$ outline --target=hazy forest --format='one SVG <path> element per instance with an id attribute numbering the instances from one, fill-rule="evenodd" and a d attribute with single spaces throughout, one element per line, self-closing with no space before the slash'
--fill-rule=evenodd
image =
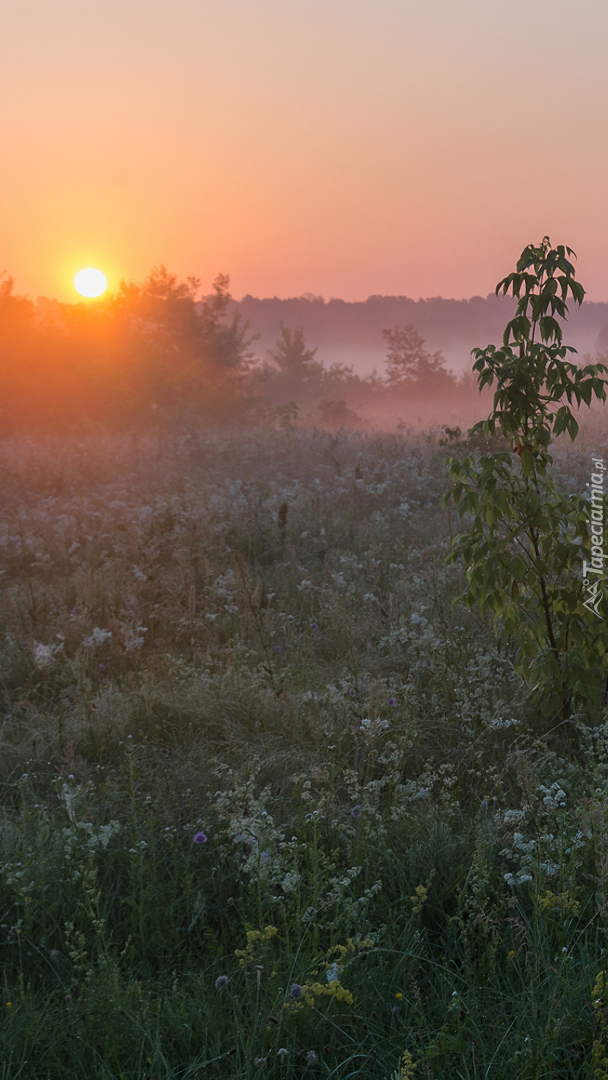
<path id="1" fill-rule="evenodd" d="M 93 303 L 64 304 L 40 298 L 36 303 L 15 293 L 13 279 L 5 275 L 0 283 L 0 423 L 3 434 L 89 432 L 100 430 L 153 432 L 219 422 L 225 426 L 300 422 L 335 430 L 344 427 L 396 426 L 401 420 L 417 426 L 438 420 L 446 423 L 479 407 L 477 386 L 469 373 L 453 374 L 440 351 L 431 352 L 412 323 L 383 327 L 376 335 L 386 358 L 384 371 L 363 376 L 346 363 L 324 363 L 314 342 L 308 342 L 301 324 L 287 325 L 278 317 L 275 340 L 265 350 L 230 294 L 228 276 L 218 275 L 209 294 L 202 297 L 197 279 L 181 281 L 160 267 L 141 285 L 123 283 L 115 294 Z"/>
<path id="2" fill-rule="evenodd" d="M 0 284 L 0 709 L 0 1009 L 0 1078 L 6 1080 L 193 1080 L 198 1077 L 363 1080 L 605 1080 L 608 1076 L 608 609 L 604 581 L 605 399 L 608 371 L 602 358 L 568 351 L 568 319 L 584 302 L 570 251 L 546 240 L 525 249 L 514 271 L 499 284 L 507 318 L 493 344 L 480 339 L 469 370 L 457 375 L 410 320 L 380 328 L 385 367 L 372 376 L 324 357 L 301 323 L 280 321 L 275 341 L 262 350 L 221 274 L 206 296 L 195 279 L 180 281 L 162 269 L 96 303 L 34 302 L 17 294 L 8 276 Z"/>

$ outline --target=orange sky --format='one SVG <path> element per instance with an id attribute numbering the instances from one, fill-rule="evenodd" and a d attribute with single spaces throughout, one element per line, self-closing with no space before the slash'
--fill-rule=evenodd
<path id="1" fill-rule="evenodd" d="M 489 293 L 526 244 L 548 233 L 554 242 L 568 242 L 579 254 L 579 275 L 591 299 L 608 299 L 608 3 L 603 0 L 398 0 L 0 0 L 0 133 L 4 150 L 0 172 L 0 267 L 15 275 L 17 291 L 76 299 L 70 282 L 81 265 L 97 265 L 115 286 L 120 277 L 140 280 L 160 262 L 179 275 L 197 274 L 207 287 L 219 270 L 231 274 L 233 294 L 292 296 L 305 292 L 361 300 L 373 293 L 463 297 Z"/>

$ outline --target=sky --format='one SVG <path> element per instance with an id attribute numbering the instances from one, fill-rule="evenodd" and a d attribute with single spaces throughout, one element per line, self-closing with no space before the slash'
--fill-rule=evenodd
<path id="1" fill-rule="evenodd" d="M 16 292 L 74 300 L 73 277 L 83 265 L 103 269 L 113 289 L 121 279 L 142 281 L 154 265 L 200 278 L 205 292 L 218 272 L 230 274 L 233 294 L 288 297 L 306 293 L 358 301 L 372 294 L 462 298 L 488 294 L 511 269 L 524 246 L 547 235 L 578 252 L 578 275 L 592 300 L 608 300 L 608 4 L 603 0 L 390 0 L 0 0 L 0 135 L 3 151 L 0 173 L 0 269 L 14 276 Z"/>

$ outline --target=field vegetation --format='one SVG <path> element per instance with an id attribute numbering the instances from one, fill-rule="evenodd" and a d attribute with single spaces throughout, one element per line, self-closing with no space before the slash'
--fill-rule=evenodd
<path id="1" fill-rule="evenodd" d="M 608 1076 L 608 734 L 605 597 L 583 612 L 581 558 L 600 549 L 585 531 L 591 463 L 608 457 L 602 411 L 578 433 L 578 407 L 604 397 L 603 368 L 570 364 L 556 321 L 565 292 L 581 300 L 566 251 L 543 244 L 525 250 L 516 272 L 503 282 L 520 300 L 502 346 L 477 353 L 479 380 L 496 384 L 493 413 L 472 432 L 329 432 L 273 414 L 228 432 L 192 424 L 155 431 L 7 439 L 0 445 L 1 565 L 0 739 L 0 1078 L 8 1080 L 190 1080 L 194 1077 L 485 1080 L 605 1080 Z M 286 331 L 283 346 L 306 354 L 305 341 Z"/>
<path id="2" fill-rule="evenodd" d="M 605 1018 L 608 725 L 600 706 L 582 707 L 569 718 L 541 715 L 515 665 L 514 647 L 486 619 L 452 601 L 465 586 L 463 565 L 444 566 L 456 520 L 442 505 L 445 449 L 434 438 L 292 430 L 240 434 L 5 444 L 2 451 L 3 561 L 1 916 L 2 985 L 1 1066 L 5 1078 L 257 1076 L 389 1077 L 416 1076 L 602 1077 Z M 584 490 L 589 458 L 584 433 L 571 450 L 556 453 L 555 480 L 567 493 Z"/>

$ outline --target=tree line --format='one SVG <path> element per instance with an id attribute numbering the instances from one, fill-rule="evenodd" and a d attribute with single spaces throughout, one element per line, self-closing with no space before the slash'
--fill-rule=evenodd
<path id="1" fill-rule="evenodd" d="M 447 368 L 442 353 L 430 353 L 413 324 L 383 330 L 388 357 L 384 373 L 362 377 L 345 364 L 324 365 L 306 341 L 302 327 L 280 326 L 280 335 L 265 359 L 255 355 L 255 337 L 231 299 L 229 277 L 218 274 L 209 293 L 201 295 L 201 282 L 192 276 L 181 281 L 163 267 L 153 270 L 143 284 L 121 282 L 117 291 L 96 302 L 61 303 L 52 299 L 35 302 L 16 294 L 12 277 L 0 275 L 0 431 L 6 435 L 26 431 L 66 431 L 90 427 L 143 428 L 192 423 L 307 422 L 329 427 L 356 426 L 369 414 L 389 407 L 398 413 L 431 400 L 436 405 L 469 401 L 477 395 L 471 375 L 458 378 Z"/>

